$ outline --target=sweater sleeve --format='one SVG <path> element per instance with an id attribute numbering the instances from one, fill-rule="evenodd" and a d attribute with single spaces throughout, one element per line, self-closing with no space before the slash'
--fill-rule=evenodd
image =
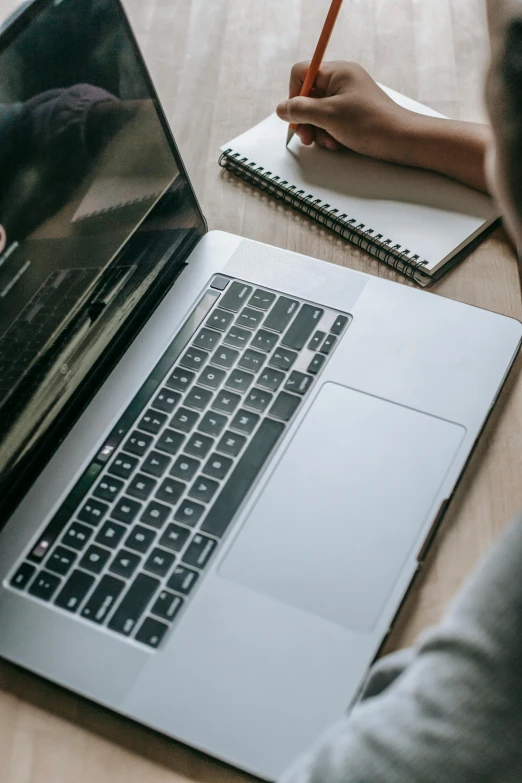
<path id="1" fill-rule="evenodd" d="M 522 518 L 512 525 L 490 552 L 471 578 L 441 624 L 423 635 L 414 651 L 403 651 L 379 662 L 365 686 L 363 698 L 346 719 L 331 728 L 318 744 L 285 775 L 283 783 L 468 783 L 519 783 L 522 778 L 522 582 L 522 523 Z"/>

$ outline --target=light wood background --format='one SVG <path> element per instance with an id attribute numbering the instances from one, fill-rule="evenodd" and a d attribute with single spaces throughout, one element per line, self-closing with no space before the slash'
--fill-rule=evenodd
<path id="1" fill-rule="evenodd" d="M 215 227 L 381 276 L 393 277 L 394 272 L 243 185 L 223 175 L 217 165 L 219 146 L 266 116 L 285 95 L 291 63 L 311 56 L 329 0 L 127 0 L 126 5 L 211 229 Z M 204 783 L 247 779 L 244 775 L 97 707 L 6 663 L 0 662 L 0 783 L 163 783 L 186 780 Z M 329 59 L 358 60 L 378 80 L 453 117 L 471 120 L 483 120 L 482 84 L 487 55 L 487 38 L 483 0 L 346 0 L 329 49 Z M 517 366 L 460 487 L 425 569 L 405 604 L 387 649 L 409 644 L 424 627 L 436 621 L 473 566 L 522 504 L 522 387 Z M 501 229 L 434 288 L 435 293 L 520 318 L 522 313 L 516 260 Z M 15 6 L 13 0 L 0 0 L 0 16 L 4 16 Z"/>

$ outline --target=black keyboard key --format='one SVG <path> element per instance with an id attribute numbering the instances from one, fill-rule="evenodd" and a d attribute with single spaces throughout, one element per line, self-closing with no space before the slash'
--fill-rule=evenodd
<path id="1" fill-rule="evenodd" d="M 255 373 L 261 369 L 266 359 L 266 356 L 258 351 L 248 349 L 241 358 L 238 364 L 238 366 Z"/>
<path id="2" fill-rule="evenodd" d="M 140 557 L 135 553 L 122 549 L 114 557 L 109 570 L 117 575 L 127 579 L 133 575 L 140 562 Z"/>
<path id="3" fill-rule="evenodd" d="M 262 321 L 264 317 L 264 313 L 246 306 L 236 319 L 236 324 L 242 327 L 250 329 L 256 329 Z"/>
<path id="4" fill-rule="evenodd" d="M 145 431 L 154 435 L 158 434 L 169 418 L 165 413 L 149 409 L 141 418 L 137 425 L 140 429 Z"/>
<path id="5" fill-rule="evenodd" d="M 283 373 L 277 370 L 267 367 L 260 375 L 257 380 L 258 385 L 271 391 L 276 391 L 284 380 L 285 376 Z"/>
<path id="6" fill-rule="evenodd" d="M 216 308 L 207 319 L 206 326 L 216 329 L 222 332 L 227 330 L 234 317 L 231 313 L 218 308 Z"/>
<path id="7" fill-rule="evenodd" d="M 81 612 L 81 616 L 99 624 L 103 623 L 113 609 L 115 604 L 126 585 L 122 580 L 110 575 L 105 575 L 93 592 L 85 606 Z"/>
<path id="8" fill-rule="evenodd" d="M 273 293 L 269 292 L 259 288 L 254 291 L 248 303 L 250 305 L 266 311 L 270 308 L 274 301 L 277 296 Z"/>
<path id="9" fill-rule="evenodd" d="M 212 389 L 216 389 L 220 386 L 226 375 L 225 371 L 209 365 L 207 368 L 203 370 L 198 379 L 199 383 Z"/>
<path id="10" fill-rule="evenodd" d="M 324 315 L 324 310 L 315 306 L 304 304 L 286 332 L 282 339 L 282 344 L 297 351 L 301 350 L 306 344 Z"/>
<path id="11" fill-rule="evenodd" d="M 213 439 L 205 435 L 194 434 L 187 443 L 185 449 L 188 454 L 200 458 L 206 457 L 214 442 Z"/>
<path id="12" fill-rule="evenodd" d="M 44 601 L 50 601 L 61 583 L 61 579 L 55 575 L 45 571 L 41 571 L 34 579 L 31 584 L 28 593 Z"/>
<path id="13" fill-rule="evenodd" d="M 254 376 L 250 373 L 237 369 L 231 372 L 225 384 L 226 387 L 242 393 L 248 390 L 254 380 Z"/>
<path id="14" fill-rule="evenodd" d="M 263 412 L 268 406 L 272 402 L 273 396 L 270 392 L 255 388 L 246 396 L 244 403 L 245 405 L 258 411 Z"/>
<path id="15" fill-rule="evenodd" d="M 330 330 L 333 334 L 338 336 L 342 333 L 346 326 L 348 322 L 348 317 L 343 315 L 339 315 L 336 319 Z"/>
<path id="16" fill-rule="evenodd" d="M 182 395 L 179 393 L 166 388 L 163 388 L 157 395 L 152 403 L 152 407 L 168 414 L 172 413 L 181 399 Z"/>
<path id="17" fill-rule="evenodd" d="M 151 617 L 147 617 L 142 624 L 136 634 L 136 641 L 153 648 L 157 648 L 161 642 L 168 628 L 166 624 L 159 621 Z"/>
<path id="18" fill-rule="evenodd" d="M 267 353 L 272 350 L 278 341 L 278 334 L 262 329 L 256 333 L 252 342 L 253 347 Z"/>
<path id="19" fill-rule="evenodd" d="M 287 371 L 287 370 L 291 369 L 297 358 L 298 354 L 293 351 L 281 347 L 276 349 L 270 358 L 269 363 L 273 367 Z"/>
<path id="20" fill-rule="evenodd" d="M 149 528 L 144 527 L 138 524 L 132 529 L 124 543 L 125 547 L 136 551 L 140 553 L 146 553 L 155 540 L 156 534 L 154 531 Z"/>
<path id="21" fill-rule="evenodd" d="M 224 290 L 228 285 L 230 281 L 226 278 L 220 275 L 216 275 L 210 284 L 210 287 L 219 290 Z"/>
<path id="22" fill-rule="evenodd" d="M 28 563 L 22 563 L 19 567 L 10 581 L 10 586 L 20 589 L 24 589 L 32 578 L 36 571 L 36 567 Z"/>
<path id="23" fill-rule="evenodd" d="M 279 393 L 274 403 L 270 409 L 269 414 L 284 421 L 288 421 L 296 411 L 300 403 L 300 398 L 295 395 L 283 391 Z"/>
<path id="24" fill-rule="evenodd" d="M 247 434 L 251 434 L 259 422 L 260 416 L 254 412 L 241 409 L 236 414 L 230 425 L 231 428 Z"/>
<path id="25" fill-rule="evenodd" d="M 261 423 L 248 446 L 229 477 L 227 482 L 210 509 L 201 527 L 202 531 L 221 537 L 226 531 L 228 527 L 278 441 L 285 428 L 281 422 L 265 419 Z"/>
<path id="26" fill-rule="evenodd" d="M 206 566 L 213 552 L 217 545 L 215 541 L 200 534 L 196 534 L 183 556 L 183 562 L 190 566 L 196 567 L 202 569 Z"/>
<path id="27" fill-rule="evenodd" d="M 232 465 L 232 460 L 227 457 L 214 453 L 208 460 L 203 469 L 203 473 L 214 478 L 221 479 L 225 477 Z"/>
<path id="28" fill-rule="evenodd" d="M 162 590 L 159 595 L 151 610 L 151 613 L 168 621 L 172 621 L 183 604 L 183 599 L 179 596 L 174 594 L 167 590 Z"/>
<path id="29" fill-rule="evenodd" d="M 167 586 L 173 590 L 184 595 L 188 594 L 195 584 L 199 576 L 200 575 L 196 572 L 181 565 L 177 565 L 167 583 Z"/>
<path id="30" fill-rule="evenodd" d="M 126 492 L 133 497 L 137 498 L 139 500 L 147 500 L 150 495 L 154 490 L 157 484 L 157 481 L 141 473 L 137 473 L 134 477 L 127 488 Z"/>
<path id="31" fill-rule="evenodd" d="M 135 501 L 124 496 L 120 498 L 114 507 L 111 514 L 113 518 L 126 524 L 130 524 L 136 517 L 143 505 Z"/>
<path id="32" fill-rule="evenodd" d="M 71 612 L 75 612 L 79 607 L 92 587 L 95 581 L 95 577 L 80 570 L 74 570 L 64 585 L 54 602 L 56 606 Z"/>
<path id="33" fill-rule="evenodd" d="M 132 632 L 154 595 L 160 584 L 159 580 L 151 576 L 144 574 L 138 574 L 123 598 L 110 621 L 108 627 L 112 630 L 128 636 Z"/>
<path id="34" fill-rule="evenodd" d="M 91 545 L 84 554 L 79 564 L 83 568 L 96 574 L 100 574 L 103 569 L 110 558 L 112 553 L 106 549 L 95 545 Z"/>
<path id="35" fill-rule="evenodd" d="M 223 341 L 232 346 L 242 349 L 248 344 L 252 336 L 252 332 L 233 324 Z"/>
<path id="36" fill-rule="evenodd" d="M 177 367 L 173 372 L 166 382 L 167 386 L 180 392 L 184 392 L 188 389 L 195 378 L 195 373 L 192 372 L 181 367 Z"/>
<path id="37" fill-rule="evenodd" d="M 325 355 L 328 355 L 334 348 L 338 338 L 331 334 L 329 334 L 326 338 L 321 347 L 320 352 Z"/>
<path id="38" fill-rule="evenodd" d="M 180 552 L 186 543 L 190 535 L 190 531 L 185 528 L 175 524 L 169 524 L 159 542 L 161 546 L 169 549 L 175 552 Z"/>
<path id="39" fill-rule="evenodd" d="M 162 434 L 156 443 L 156 448 L 169 454 L 172 455 L 176 454 L 182 446 L 185 439 L 185 435 L 170 429 L 166 429 Z"/>
<path id="40" fill-rule="evenodd" d="M 45 567 L 49 570 L 60 575 L 66 575 L 72 568 L 78 556 L 75 552 L 58 545 L 49 557 L 46 563 Z"/>
<path id="41" fill-rule="evenodd" d="M 240 396 L 229 391 L 221 390 L 216 396 L 212 406 L 215 409 L 225 413 L 233 413 L 237 407 L 241 400 Z"/>
<path id="42" fill-rule="evenodd" d="M 303 395 L 308 391 L 313 381 L 313 377 L 297 371 L 293 371 L 287 381 L 284 388 L 286 391 L 293 392 Z"/>
<path id="43" fill-rule="evenodd" d="M 175 560 L 175 555 L 162 549 L 156 547 L 152 551 L 143 566 L 144 570 L 148 571 L 159 577 L 164 577 L 168 572 L 172 566 Z"/>
<path id="44" fill-rule="evenodd" d="M 147 456 L 141 467 L 143 472 L 152 476 L 159 478 L 166 472 L 171 462 L 171 458 L 166 455 L 156 451 L 152 451 Z"/>
<path id="45" fill-rule="evenodd" d="M 210 501 L 215 494 L 219 486 L 218 482 L 202 476 L 198 477 L 190 489 L 188 495 L 195 500 L 207 503 Z"/>
<path id="46" fill-rule="evenodd" d="M 220 414 L 212 412 L 207 412 L 199 424 L 198 428 L 200 431 L 213 436 L 218 436 L 226 425 L 227 423 L 227 418 Z"/>
<path id="47" fill-rule="evenodd" d="M 170 472 L 171 475 L 177 478 L 187 481 L 191 480 L 196 473 L 200 466 L 199 460 L 183 455 L 176 460 L 176 461 Z"/>
<path id="48" fill-rule="evenodd" d="M 318 374 L 324 364 L 326 357 L 321 354 L 317 354 L 312 360 L 308 367 L 307 372 L 313 375 Z"/>
<path id="49" fill-rule="evenodd" d="M 173 427 L 184 432 L 190 432 L 194 427 L 199 418 L 199 414 L 182 406 L 172 418 L 170 424 Z"/>
<path id="50" fill-rule="evenodd" d="M 108 548 L 114 549 L 118 546 L 126 532 L 126 529 L 123 525 L 107 520 L 102 527 L 94 540 Z"/>
<path id="51" fill-rule="evenodd" d="M 92 528 L 78 522 L 74 522 L 67 530 L 62 539 L 62 543 L 71 548 L 80 551 L 85 547 L 93 532 Z"/>
<path id="52" fill-rule="evenodd" d="M 221 334 L 211 329 L 203 328 L 198 334 L 194 340 L 194 345 L 205 350 L 211 351 L 218 345 L 221 339 Z"/>
<path id="53" fill-rule="evenodd" d="M 191 346 L 186 352 L 180 361 L 181 365 L 191 370 L 200 371 L 206 363 L 208 359 L 208 353 L 195 347 Z"/>
<path id="54" fill-rule="evenodd" d="M 213 364 L 229 369 L 235 363 L 239 356 L 239 352 L 235 349 L 223 345 L 217 349 L 213 355 L 211 360 Z"/>
<path id="55" fill-rule="evenodd" d="M 161 501 L 174 506 L 179 500 L 184 491 L 186 485 L 172 478 L 165 478 L 157 490 L 155 497 Z"/>
<path id="56" fill-rule="evenodd" d="M 299 304 L 297 301 L 281 296 L 277 301 L 267 316 L 264 323 L 264 327 L 280 333 L 284 331 L 299 308 Z"/>
<path id="57" fill-rule="evenodd" d="M 129 479 L 139 462 L 137 458 L 122 453 L 117 455 L 107 471 L 112 474 L 124 479 Z"/>
<path id="58" fill-rule="evenodd" d="M 175 520 L 193 526 L 198 522 L 205 510 L 205 507 L 195 502 L 188 500 L 184 500 L 175 515 Z"/>
<path id="59" fill-rule="evenodd" d="M 186 397 L 184 403 L 189 407 L 194 408 L 197 410 L 202 411 L 206 408 L 213 396 L 212 392 L 199 386 L 193 386 L 192 388 Z"/>
<path id="60" fill-rule="evenodd" d="M 119 479 L 108 476 L 104 476 L 98 484 L 92 493 L 97 497 L 110 502 L 114 500 L 124 486 L 124 482 Z"/>
<path id="61" fill-rule="evenodd" d="M 322 343 L 326 335 L 324 331 L 316 331 L 313 336 L 308 345 L 309 350 L 317 351 Z"/>
<path id="62" fill-rule="evenodd" d="M 243 435 L 237 434 L 229 430 L 223 435 L 216 448 L 219 451 L 232 456 L 237 456 L 240 452 L 246 442 L 246 439 Z"/>
<path id="63" fill-rule="evenodd" d="M 144 456 L 153 440 L 153 439 L 150 435 L 140 432 L 134 431 L 129 437 L 125 443 L 123 448 L 127 451 L 140 457 Z"/>
<path id="64" fill-rule="evenodd" d="M 140 521 L 147 525 L 160 529 L 166 521 L 171 511 L 169 507 L 156 501 L 150 501 L 148 504 L 143 513 L 140 517 Z"/>
<path id="65" fill-rule="evenodd" d="M 234 282 L 220 301 L 220 307 L 237 313 L 239 310 L 249 297 L 252 291 L 252 287 L 238 282 Z"/>
<path id="66" fill-rule="evenodd" d="M 84 505 L 78 514 L 78 519 L 93 526 L 98 526 L 98 525 L 108 511 L 109 505 L 101 501 L 90 498 Z"/>

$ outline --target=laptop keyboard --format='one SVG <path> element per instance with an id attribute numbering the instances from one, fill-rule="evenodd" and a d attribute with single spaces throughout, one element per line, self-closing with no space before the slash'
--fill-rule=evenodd
<path id="1" fill-rule="evenodd" d="M 214 281 L 50 522 L 9 580 L 12 587 L 141 644 L 156 649 L 191 596 L 247 494 L 332 353 L 352 316 L 218 275 Z"/>

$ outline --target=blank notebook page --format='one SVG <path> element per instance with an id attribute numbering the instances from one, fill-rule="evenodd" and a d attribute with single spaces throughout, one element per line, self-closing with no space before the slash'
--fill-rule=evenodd
<path id="1" fill-rule="evenodd" d="M 295 135 L 287 149 L 285 145 L 288 126 L 274 114 L 221 148 L 225 151 L 229 149 L 275 175 L 352 218 L 369 228 L 416 254 L 427 261 L 426 271 L 433 272 L 497 218 L 498 210 L 492 200 L 485 194 L 432 172 L 380 162 L 347 150 L 331 152 L 315 146 L 305 147 Z M 398 103 L 413 111 L 438 117 L 442 115 L 387 88 L 383 88 Z"/>

